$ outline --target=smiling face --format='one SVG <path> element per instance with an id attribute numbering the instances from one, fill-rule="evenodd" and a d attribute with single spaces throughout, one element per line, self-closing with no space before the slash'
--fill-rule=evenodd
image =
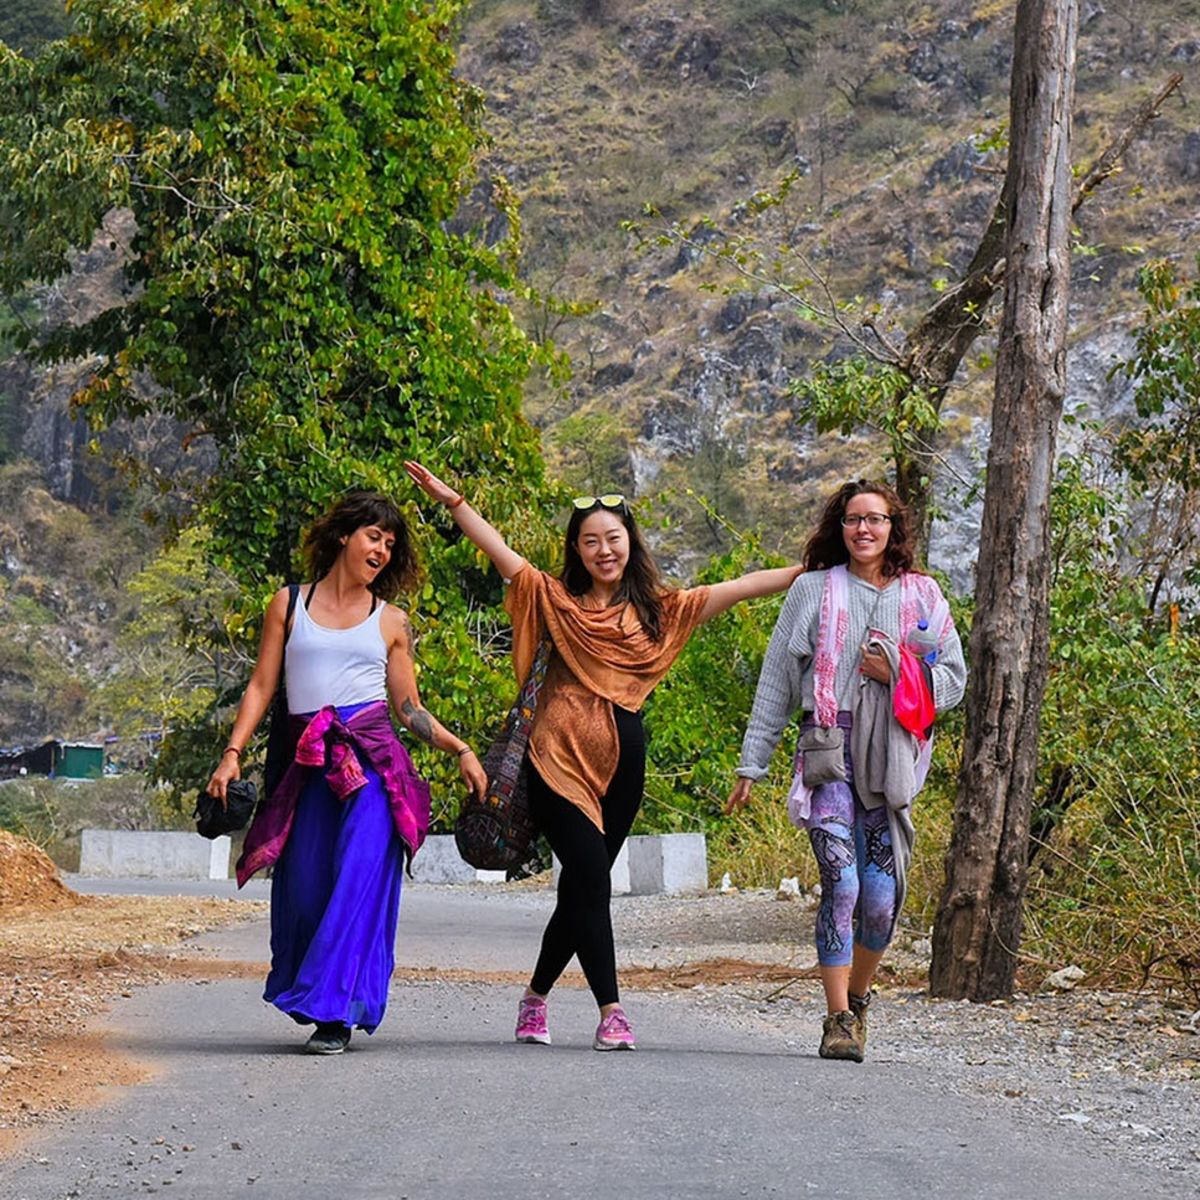
<path id="1" fill-rule="evenodd" d="M 586 517 L 580 525 L 575 547 L 584 567 L 594 582 L 603 586 L 614 587 L 622 580 L 629 557 L 630 544 L 628 532 L 622 518 L 614 512 L 598 509 Z"/>
<path id="2" fill-rule="evenodd" d="M 891 520 L 873 526 L 867 521 L 859 521 L 842 527 L 842 534 L 850 559 L 850 569 L 856 574 L 869 577 L 881 574 L 884 555 L 891 532 Z M 846 504 L 844 517 L 863 517 L 873 514 L 890 516 L 890 508 L 886 499 L 877 493 L 862 493 L 852 497 Z"/>
<path id="3" fill-rule="evenodd" d="M 354 578 L 369 586 L 390 561 L 396 539 L 393 533 L 377 525 L 360 526 L 353 534 L 341 539 L 343 548 L 341 557 L 345 566 Z"/>

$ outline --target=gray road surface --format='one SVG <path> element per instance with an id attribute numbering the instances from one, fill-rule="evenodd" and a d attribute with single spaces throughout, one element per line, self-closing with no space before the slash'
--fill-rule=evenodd
<path id="1" fill-rule="evenodd" d="M 516 993 L 511 987 L 433 983 L 394 986 L 387 1021 L 373 1038 L 356 1035 L 350 1053 L 323 1060 L 297 1052 L 305 1034 L 260 1001 L 257 983 L 232 980 L 151 987 L 118 1004 L 104 1021 L 112 1043 L 157 1069 L 151 1082 L 115 1093 L 103 1107 L 69 1115 L 0 1165 L 0 1196 L 6 1200 L 129 1198 L 157 1193 L 197 1200 L 231 1196 L 276 1200 L 339 1198 L 535 1200 L 540 1197 L 826 1197 L 942 1200 L 1084 1197 L 1095 1200 L 1181 1196 L 1180 1179 L 1107 1160 L 1067 1128 L 1030 1130 L 992 1103 L 945 1096 L 934 1069 L 869 1060 L 863 1065 L 824 1062 L 815 1056 L 816 1029 L 798 1029 L 791 1047 L 760 1031 L 741 1029 L 685 994 L 625 996 L 642 1048 L 634 1054 L 596 1054 L 589 1048 L 596 1015 L 586 992 L 562 989 L 551 1000 L 552 1047 L 517 1046 L 511 1040 Z M 455 889 L 412 888 L 405 900 L 399 950 L 404 964 L 527 970 L 550 902 L 543 893 L 509 893 L 491 899 Z M 266 953 L 265 922 L 200 939 L 232 959 L 259 959 Z"/>

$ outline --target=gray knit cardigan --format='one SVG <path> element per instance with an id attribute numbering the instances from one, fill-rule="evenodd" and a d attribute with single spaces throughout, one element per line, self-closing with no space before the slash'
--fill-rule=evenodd
<path id="1" fill-rule="evenodd" d="M 790 588 L 767 648 L 736 774 L 756 781 L 765 775 L 783 730 L 797 711 L 811 712 L 815 708 L 812 663 L 818 640 L 821 604 L 827 571 L 815 571 L 799 575 Z M 852 710 L 859 679 L 860 648 L 865 641 L 868 628 L 875 628 L 899 642 L 900 581 L 892 580 L 882 590 L 851 574 L 849 578 L 848 614 L 849 624 L 844 650 L 838 665 L 835 684 L 839 710 Z M 965 690 L 966 670 L 958 632 L 952 629 L 932 670 L 934 707 L 940 712 L 958 705 Z"/>

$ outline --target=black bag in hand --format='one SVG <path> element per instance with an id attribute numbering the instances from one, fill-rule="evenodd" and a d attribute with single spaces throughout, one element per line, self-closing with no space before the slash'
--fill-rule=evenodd
<path id="1" fill-rule="evenodd" d="M 211 839 L 243 829 L 251 818 L 257 799 L 256 785 L 246 780 L 231 780 L 227 785 L 227 805 L 223 806 L 219 799 L 202 790 L 198 796 L 194 813 L 198 833 L 205 838 Z"/>

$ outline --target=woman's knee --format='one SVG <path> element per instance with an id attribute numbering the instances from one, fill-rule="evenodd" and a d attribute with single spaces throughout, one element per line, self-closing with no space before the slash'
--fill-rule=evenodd
<path id="1" fill-rule="evenodd" d="M 611 899 L 611 875 L 606 856 L 594 855 L 575 859 L 562 865 L 558 888 L 559 898 L 575 906 L 600 903 L 607 904 Z"/>

